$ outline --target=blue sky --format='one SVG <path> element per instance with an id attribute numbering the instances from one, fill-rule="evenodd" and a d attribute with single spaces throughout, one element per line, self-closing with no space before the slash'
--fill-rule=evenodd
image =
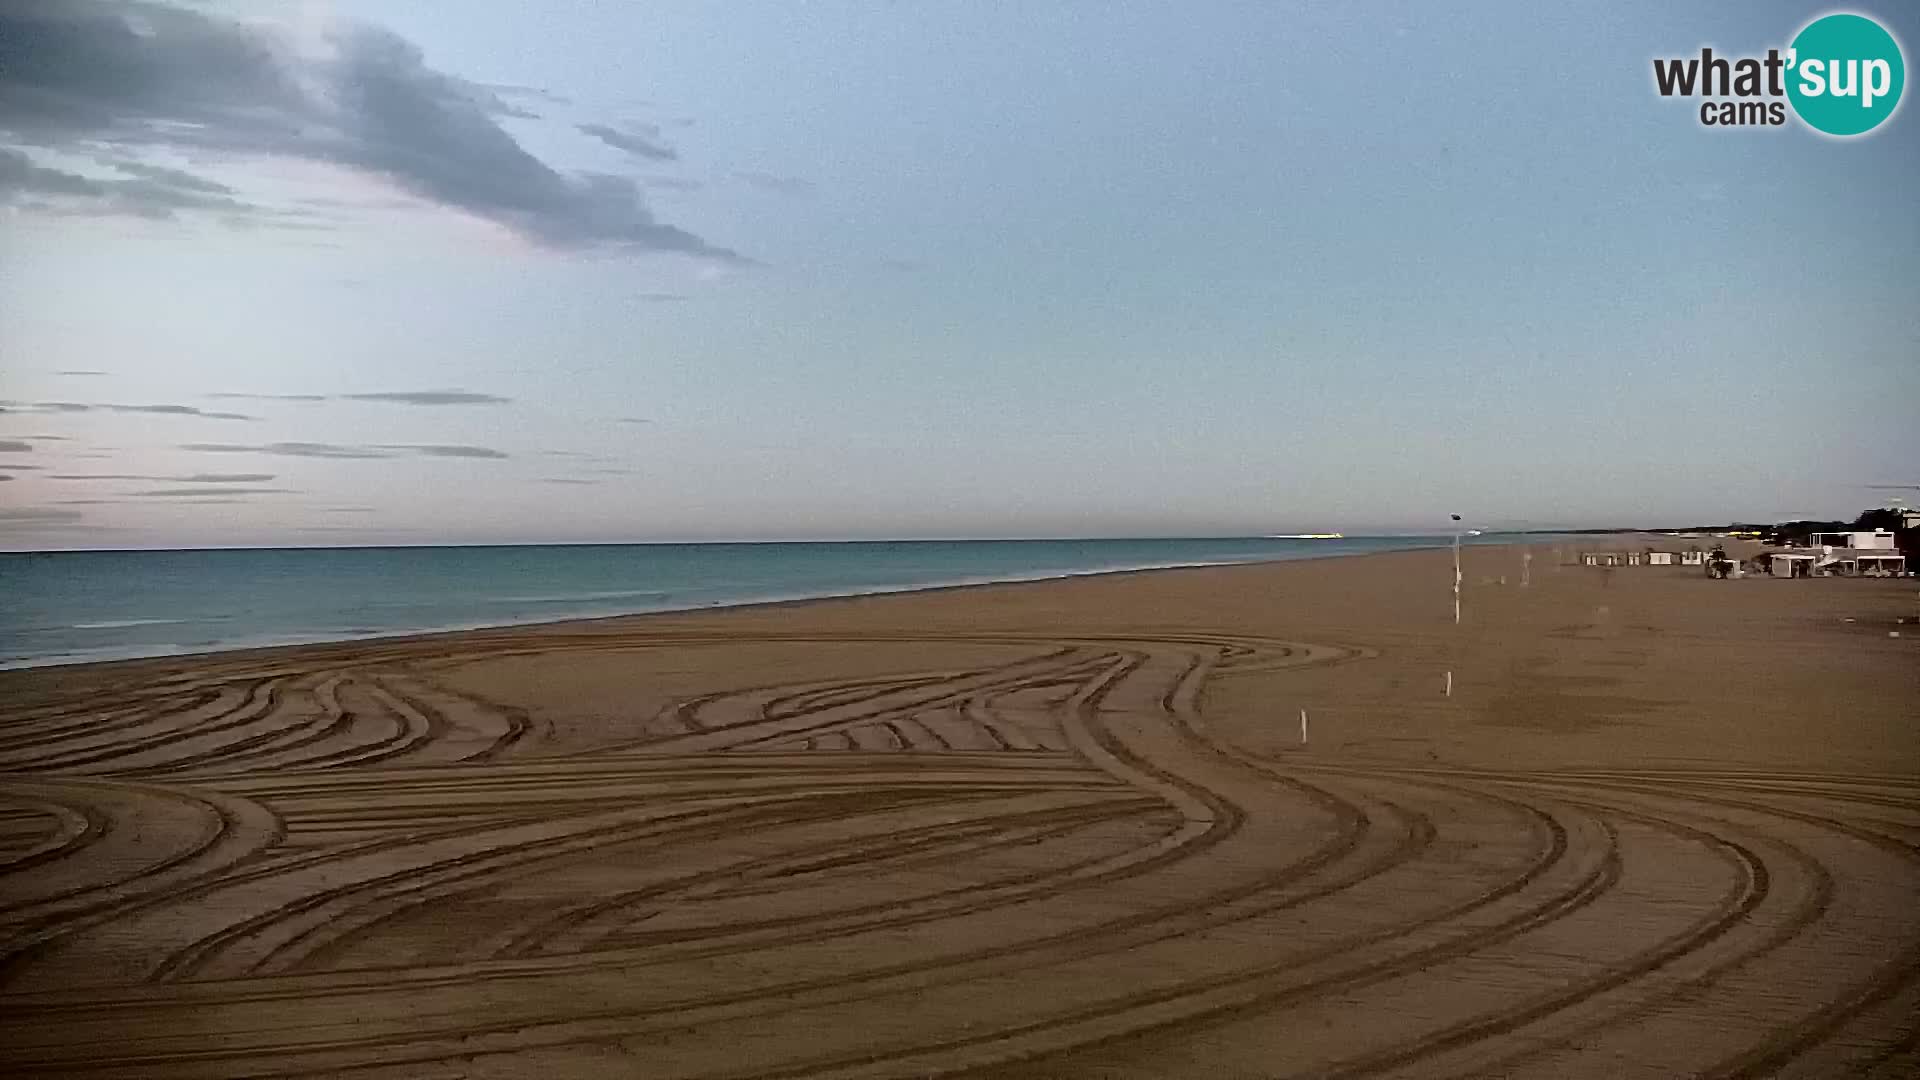
<path id="1" fill-rule="evenodd" d="M 1765 52 L 1825 8 L 1796 5 L 1475 6 L 1214 4 L 361 3 L 158 6 L 35 2 L 18 7 L 46 64 L 1 64 L 0 178 L 0 540 L 6 547 L 1044 535 L 1187 535 L 1437 527 L 1451 510 L 1490 526 L 1655 523 L 1851 514 L 1889 494 L 1862 484 L 1920 483 L 1920 209 L 1911 192 L 1920 146 L 1911 106 L 1865 139 L 1829 140 L 1800 127 L 1713 130 L 1651 88 L 1652 57 Z M 1920 16 L 1890 5 L 1858 9 L 1920 42 Z M 129 66 L 152 82 L 91 86 L 70 72 Z"/>

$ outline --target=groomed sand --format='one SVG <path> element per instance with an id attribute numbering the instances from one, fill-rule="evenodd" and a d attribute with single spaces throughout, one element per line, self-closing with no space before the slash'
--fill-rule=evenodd
<path id="1" fill-rule="evenodd" d="M 1141 574 L 0 675 L 0 1072 L 22 1076 L 813 1077 L 1231 1078 L 1280 1076 L 1807 1077 L 1920 1075 L 1920 628 L 1895 622 L 1920 611 L 1916 581 L 1709 581 L 1695 569 L 1570 567 L 1574 542 L 1538 549 L 1526 589 L 1515 548 L 1467 550 L 1464 626 L 1452 625 L 1445 551 Z"/>

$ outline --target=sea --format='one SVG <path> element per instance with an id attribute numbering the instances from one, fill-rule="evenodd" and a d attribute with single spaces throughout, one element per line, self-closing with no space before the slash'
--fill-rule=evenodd
<path id="1" fill-rule="evenodd" d="M 0 553 L 0 667 L 26 667 L 533 623 L 575 618 L 695 609 L 1158 568 L 1276 561 L 1448 545 L 1451 537 L 1360 536 L 1329 539 L 1274 537 L 1227 538 L 805 542 L 576 545 L 334 547 Z M 1497 542 L 1512 538 L 1489 533 L 1466 542 Z"/>

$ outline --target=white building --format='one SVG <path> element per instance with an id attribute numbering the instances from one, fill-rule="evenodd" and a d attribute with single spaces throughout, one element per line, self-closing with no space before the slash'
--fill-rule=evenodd
<path id="1" fill-rule="evenodd" d="M 1876 529 L 1869 531 L 1855 531 L 1824 533 L 1815 533 L 1810 540 L 1810 546 L 1869 551 L 1895 551 L 1895 536 L 1890 530 Z"/>

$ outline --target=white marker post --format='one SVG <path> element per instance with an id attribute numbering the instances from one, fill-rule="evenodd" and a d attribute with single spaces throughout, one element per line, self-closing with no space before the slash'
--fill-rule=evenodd
<path id="1" fill-rule="evenodd" d="M 1453 681 L 1453 674 L 1451 670 L 1447 670 L 1445 678 L 1445 696 L 1450 699 Z"/>
<path id="2" fill-rule="evenodd" d="M 1308 719 L 1306 710 L 1303 707 L 1300 711 L 1300 743 L 1303 748 L 1308 744 Z"/>

